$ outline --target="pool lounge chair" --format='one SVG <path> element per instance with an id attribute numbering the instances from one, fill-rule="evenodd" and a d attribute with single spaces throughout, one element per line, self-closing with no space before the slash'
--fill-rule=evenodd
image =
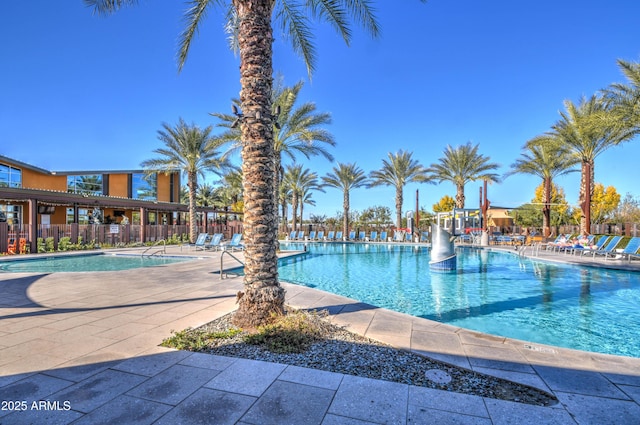
<path id="1" fill-rule="evenodd" d="M 356 239 L 356 232 L 354 231 L 350 231 L 349 233 L 348 240 L 353 241 Z"/>
<path id="2" fill-rule="evenodd" d="M 327 236 L 326 239 L 328 241 L 333 241 L 335 238 L 335 232 L 333 231 L 329 231 Z"/>
<path id="3" fill-rule="evenodd" d="M 364 238 L 368 241 L 373 242 L 377 242 L 378 235 L 377 231 L 373 231 L 369 234 L 371 235 L 367 238 Z"/>
<path id="4" fill-rule="evenodd" d="M 205 243 L 204 248 L 206 250 L 212 250 L 217 251 L 215 250 L 221 249 L 221 242 L 223 237 L 223 233 L 216 233 L 210 238 L 209 242 Z"/>
<path id="5" fill-rule="evenodd" d="M 300 240 L 301 241 L 305 239 L 305 232 L 303 231 L 299 231 L 298 233 L 297 240 Z"/>
<path id="6" fill-rule="evenodd" d="M 316 237 L 316 231 L 310 231 L 309 235 L 307 240 L 314 241 Z"/>
<path id="7" fill-rule="evenodd" d="M 318 231 L 317 234 L 317 240 L 320 241 L 324 240 L 324 231 Z"/>
<path id="8" fill-rule="evenodd" d="M 608 253 L 616 256 L 610 258 L 623 259 L 627 256 L 630 262 L 631 256 L 635 256 L 637 252 L 640 247 L 640 237 L 632 237 L 629 241 L 626 247 L 620 252 L 614 252 Z M 605 254 L 605 260 L 609 258 L 608 254 Z M 620 257 L 618 258 L 618 254 Z"/>
<path id="9" fill-rule="evenodd" d="M 606 243 L 610 238 L 609 236 L 603 235 L 596 242 L 593 247 L 584 247 L 581 249 L 574 249 L 573 253 L 583 255 L 587 253 L 591 253 L 594 251 L 601 250 Z"/>
<path id="10" fill-rule="evenodd" d="M 604 248 L 603 248 L 599 250 L 595 250 L 591 251 L 593 259 L 597 255 L 603 255 L 607 256 L 611 253 L 613 253 L 613 251 L 618 244 L 622 238 L 622 236 L 613 236 L 607 243 Z"/>
<path id="11" fill-rule="evenodd" d="M 420 242 L 424 243 L 428 242 L 428 231 L 422 231 L 420 235 Z"/>
<path id="12" fill-rule="evenodd" d="M 410 232 L 406 232 L 405 236 L 406 242 L 411 242 L 413 241 L 412 237 L 413 237 L 411 233 Z"/>
<path id="13" fill-rule="evenodd" d="M 204 250 L 205 249 L 205 245 L 209 237 L 208 233 L 202 233 L 198 234 L 197 238 L 193 246 L 195 247 L 196 251 L 200 249 Z"/>
<path id="14" fill-rule="evenodd" d="M 234 234 L 229 242 L 221 245 L 222 249 L 230 251 L 243 250 L 245 246 L 241 244 L 242 236 L 241 232 L 237 234 Z"/>
<path id="15" fill-rule="evenodd" d="M 335 237 L 336 240 L 338 241 L 342 241 L 343 239 L 343 232 L 341 231 L 337 231 Z"/>
<path id="16" fill-rule="evenodd" d="M 394 234 L 393 241 L 396 242 L 403 242 L 405 237 L 405 232 L 403 231 L 395 231 Z"/>
<path id="17" fill-rule="evenodd" d="M 297 232 L 295 231 L 291 231 L 287 238 L 287 240 L 295 240 Z"/>
<path id="18" fill-rule="evenodd" d="M 589 249 L 589 247 L 594 245 L 593 243 L 596 235 L 588 235 L 586 239 L 587 241 L 586 246 L 581 245 L 579 242 L 575 244 L 563 249 L 566 255 L 570 253 L 575 254 L 575 252 L 582 251 L 585 249 Z M 595 245 L 594 249 L 599 249 L 604 245 L 604 241 L 608 238 L 604 237 L 600 239 L 600 244 Z"/>
<path id="19" fill-rule="evenodd" d="M 380 236 L 380 241 L 383 242 L 387 242 L 387 232 L 385 231 L 381 231 Z"/>
<path id="20" fill-rule="evenodd" d="M 360 232 L 359 232 L 358 236 L 358 240 L 361 241 L 365 241 L 366 237 L 366 232 L 362 231 Z"/>

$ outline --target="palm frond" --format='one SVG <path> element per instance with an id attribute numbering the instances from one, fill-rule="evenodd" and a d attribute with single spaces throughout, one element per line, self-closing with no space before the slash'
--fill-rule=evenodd
<path id="1" fill-rule="evenodd" d="M 138 4 L 138 0 L 84 0 L 84 4 L 89 7 L 93 9 L 93 14 L 103 15 L 107 15 L 116 12 L 124 6 L 134 6 Z"/>

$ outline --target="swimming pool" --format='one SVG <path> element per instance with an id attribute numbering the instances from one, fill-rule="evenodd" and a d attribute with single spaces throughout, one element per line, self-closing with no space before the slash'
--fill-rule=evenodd
<path id="1" fill-rule="evenodd" d="M 28 259 L 24 259 L 0 262 L 0 272 L 30 272 L 41 273 L 64 272 L 109 271 L 115 271 L 170 264 L 187 260 L 188 258 L 155 256 L 142 258 L 140 255 L 87 254 L 85 255 L 56 256 Z"/>
<path id="2" fill-rule="evenodd" d="M 279 270 L 280 280 L 328 291 L 380 307 L 477 331 L 539 343 L 588 351 L 635 357 L 640 357 L 640 273 L 569 265 L 553 264 L 518 257 L 512 254 L 472 248 L 458 248 L 458 270 L 454 272 L 431 272 L 428 265 L 429 253 L 427 247 L 387 244 L 312 243 L 307 245 L 310 254 L 281 260 Z M 284 243 L 282 249 L 302 249 L 304 244 Z"/>

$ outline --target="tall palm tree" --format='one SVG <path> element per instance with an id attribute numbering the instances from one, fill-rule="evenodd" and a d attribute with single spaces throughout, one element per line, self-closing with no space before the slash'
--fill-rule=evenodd
<path id="1" fill-rule="evenodd" d="M 381 169 L 372 171 L 369 176 L 371 180 L 370 186 L 378 186 L 382 185 L 395 187 L 396 193 L 395 199 L 396 215 L 396 226 L 401 228 L 402 216 L 403 194 L 403 189 L 406 184 L 412 182 L 431 182 L 424 167 L 416 160 L 412 159 L 412 153 L 400 150 L 396 154 L 388 153 L 388 160 L 382 159 L 383 165 Z"/>
<path id="2" fill-rule="evenodd" d="M 498 164 L 489 162 L 490 158 L 478 153 L 479 145 L 471 146 L 473 145 L 469 142 L 461 146 L 454 148 L 448 145 L 444 152 L 444 157 L 440 158 L 438 163 L 432 163 L 426 172 L 431 173 L 431 178 L 439 182 L 448 181 L 452 182 L 456 187 L 456 208 L 464 208 L 465 204 L 465 197 L 464 190 L 466 183 L 479 180 L 486 180 L 490 182 L 499 182 L 499 175 L 490 171 L 499 168 Z"/>
<path id="3" fill-rule="evenodd" d="M 552 182 L 554 178 L 573 172 L 578 171 L 574 167 L 578 162 L 577 158 L 571 154 L 569 150 L 555 137 L 547 134 L 535 137 L 527 142 L 524 147 L 521 156 L 511 166 L 511 170 L 505 174 L 505 178 L 514 174 L 528 174 L 540 177 L 543 181 L 543 235 L 547 238 L 550 234 L 551 216 L 551 210 Z"/>
<path id="4" fill-rule="evenodd" d="M 210 171 L 216 174 L 220 175 L 232 166 L 218 149 L 226 143 L 224 140 L 211 136 L 212 126 L 202 129 L 194 124 L 188 125 L 181 117 L 174 129 L 167 123 L 162 124 L 164 130 L 158 130 L 158 139 L 164 143 L 165 147 L 154 150 L 158 157 L 143 161 L 141 165 L 147 173 L 176 171 L 180 170 L 186 175 L 189 194 L 190 242 L 195 242 L 197 235 L 196 200 L 196 194 L 198 186 L 198 175 L 203 176 L 205 171 Z"/>
<path id="5" fill-rule="evenodd" d="M 343 191 L 343 234 L 348 234 L 349 228 L 350 190 L 361 187 L 365 187 L 369 185 L 369 180 L 363 170 L 354 163 L 338 163 L 336 167 L 333 167 L 333 171 L 322 177 L 323 185 L 339 189 Z"/>
<path id="6" fill-rule="evenodd" d="M 228 18 L 227 28 L 233 35 L 232 39 L 240 58 L 240 98 L 243 117 L 240 123 L 242 134 L 242 166 L 244 178 L 245 222 L 245 246 L 244 291 L 239 294 L 239 308 L 234 317 L 235 325 L 251 327 L 271 321 L 272 313 L 284 313 L 284 291 L 278 282 L 276 245 L 277 239 L 277 211 L 274 178 L 273 121 L 271 100 L 273 69 L 273 43 L 272 18 L 276 19 L 285 35 L 291 39 L 295 51 L 303 56 L 310 74 L 314 67 L 315 53 L 309 21 L 315 19 L 328 23 L 336 29 L 348 44 L 352 35 L 348 20 L 352 18 L 372 34 L 377 35 L 379 30 L 370 2 L 366 0 L 318 0 L 302 2 L 279 0 L 190 0 L 186 15 L 187 27 L 180 36 L 179 69 L 185 64 L 193 37 L 210 7 L 225 6 Z M 138 0 L 84 0 L 99 13 L 113 13 L 123 6 L 136 4 Z"/>
<path id="7" fill-rule="evenodd" d="M 581 178 L 579 198 L 579 202 L 582 212 L 580 227 L 581 232 L 586 234 L 590 233 L 591 223 L 590 211 L 595 177 L 594 169 L 596 157 L 608 149 L 634 137 L 636 133 L 625 126 L 620 126 L 616 121 L 616 112 L 606 104 L 601 97 L 594 95 L 589 98 L 582 97 L 577 106 L 570 99 L 564 102 L 566 111 L 560 113 L 561 119 L 554 124 L 551 133 L 561 141 L 565 147 L 575 155 L 581 163 Z"/>
<path id="8" fill-rule="evenodd" d="M 303 169 L 302 164 L 293 164 L 285 168 L 283 184 L 291 193 L 291 201 L 293 217 L 292 222 L 292 229 L 297 230 L 297 210 L 300 202 L 310 190 L 322 190 L 320 187 L 317 174 L 307 169 Z"/>
<path id="9" fill-rule="evenodd" d="M 277 121 L 273 127 L 274 135 L 273 139 L 275 156 L 274 195 L 278 199 L 278 190 L 281 178 L 284 173 L 282 165 L 283 154 L 295 162 L 297 154 L 303 154 L 308 160 L 311 156 L 320 155 L 333 162 L 333 157 L 327 149 L 328 146 L 335 146 L 334 136 L 323 127 L 331 123 L 331 115 L 327 113 L 317 112 L 315 103 L 307 102 L 301 105 L 296 105 L 297 100 L 304 83 L 301 81 L 292 87 L 285 87 L 280 77 L 276 82 L 272 92 L 272 113 Z M 210 113 L 221 121 L 218 126 L 228 129 L 221 137 L 233 142 L 232 151 L 242 148 L 242 133 L 236 124 L 237 116 L 232 114 L 216 113 Z M 238 107 L 242 105 L 238 99 L 233 99 L 232 103 Z"/>

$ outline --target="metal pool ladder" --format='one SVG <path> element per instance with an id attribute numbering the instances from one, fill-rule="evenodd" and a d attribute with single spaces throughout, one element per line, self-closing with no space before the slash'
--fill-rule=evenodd
<path id="1" fill-rule="evenodd" d="M 224 272 L 223 263 L 224 255 L 226 254 L 230 256 L 243 266 L 245 265 L 242 261 L 232 254 L 230 251 L 226 250 L 222 250 L 222 252 L 220 258 L 220 280 L 224 279 L 227 274 L 227 273 Z"/>
<path id="2" fill-rule="evenodd" d="M 142 258 L 144 258 L 146 254 L 149 258 L 159 253 L 166 254 L 166 240 L 164 239 L 160 239 L 155 243 L 147 248 L 141 255 Z M 147 254 L 148 252 L 149 251 L 155 248 L 162 243 L 162 248 Z"/>

